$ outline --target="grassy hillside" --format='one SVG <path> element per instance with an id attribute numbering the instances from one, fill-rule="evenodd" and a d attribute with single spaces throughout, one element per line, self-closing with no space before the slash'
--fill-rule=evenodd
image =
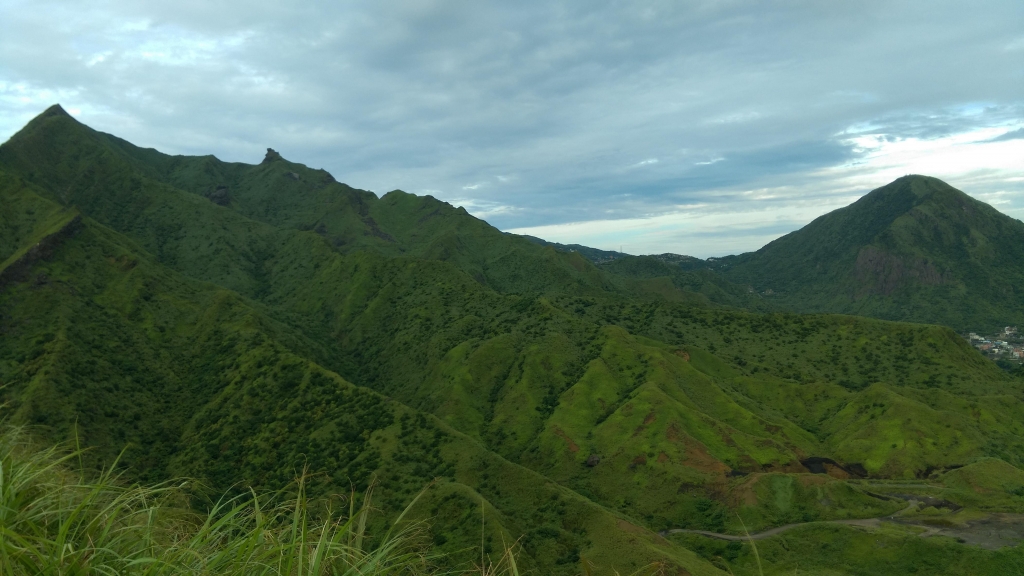
<path id="1" fill-rule="evenodd" d="M 431 538 L 455 561 L 466 562 L 465 548 L 480 538 L 480 526 L 466 523 L 483 502 L 487 510 L 488 542 L 513 541 L 525 534 L 523 564 L 552 574 L 576 570 L 581 554 L 606 566 L 639 567 L 655 559 L 669 560 L 700 574 L 705 564 L 686 550 L 668 545 L 638 526 L 626 532 L 619 525 L 629 521 L 485 449 L 479 443 L 427 415 L 348 382 L 300 354 L 317 352 L 318 344 L 266 314 L 261 306 L 225 289 L 192 280 L 162 266 L 124 237 L 86 218 L 81 229 L 33 267 L 33 280 L 11 285 L 0 296 L 3 313 L 2 380 L 10 418 L 33 425 L 47 438 L 72 440 L 94 448 L 81 456 L 90 469 L 100 470 L 127 447 L 119 462 L 134 478 L 159 480 L 183 474 L 202 479 L 212 494 L 249 485 L 261 490 L 279 490 L 306 468 L 315 473 L 307 489 L 316 496 L 365 490 L 377 479 L 377 498 L 386 520 L 401 511 L 422 488 L 439 477 L 437 485 L 424 498 L 415 514 L 435 518 Z"/>
<path id="2" fill-rule="evenodd" d="M 834 211 L 752 253 L 719 259 L 711 266 L 733 282 L 752 285 L 760 294 L 772 290 L 771 298 L 787 308 L 803 312 L 838 312 L 896 320 L 944 324 L 957 329 L 991 331 L 996 327 L 1024 323 L 1024 296 L 1019 289 L 1024 277 L 1024 225 L 939 180 L 922 176 L 906 176 L 870 193 L 848 207 Z"/>
<path id="3" fill-rule="evenodd" d="M 689 292 L 699 293 L 718 304 L 760 311 L 785 310 L 807 313 L 853 314 L 890 320 L 942 324 L 961 331 L 993 332 L 997 328 L 1024 322 L 1024 300 L 1018 287 L 1024 279 L 1023 224 L 939 180 L 923 176 L 906 176 L 868 194 L 853 204 L 820 217 L 802 229 L 775 240 L 756 252 L 705 260 L 672 254 L 606 257 L 583 246 L 575 251 L 587 256 L 614 277 L 632 280 L 635 286 L 671 285 Z"/>
<path id="4" fill-rule="evenodd" d="M 92 447 L 82 461 L 91 469 L 109 464 L 126 445 L 121 464 L 132 477 L 155 481 L 183 474 L 201 479 L 210 490 L 279 489 L 308 467 L 310 493 L 323 496 L 375 489 L 386 522 L 436 478 L 415 513 L 434 520 L 430 541 L 456 561 L 481 537 L 476 518 L 486 516 L 485 544 L 523 538 L 523 564 L 546 574 L 572 574 L 584 559 L 628 572 L 657 559 L 696 575 L 721 573 L 699 546 L 657 536 L 658 529 L 694 528 L 735 534 L 800 521 L 867 518 L 891 513 L 902 504 L 870 495 L 856 478 L 937 481 L 941 472 L 995 457 L 1014 470 L 1024 463 L 1021 381 L 998 369 L 946 328 L 833 315 L 745 312 L 765 299 L 706 272 L 675 272 L 660 259 L 622 258 L 598 268 L 582 258 L 507 235 L 440 201 L 393 191 L 380 199 L 270 153 L 260 165 L 228 164 L 212 158 L 169 157 L 88 129 L 53 108 L 0 148 L 0 196 L 9 210 L 0 213 L 4 281 L 0 287 L 0 379 L 12 419 L 36 425 L 50 440 L 74 440 Z"/>
<path id="5" fill-rule="evenodd" d="M 769 312 L 779 310 L 773 299 L 768 299 L 757 293 L 749 286 L 741 286 L 723 278 L 720 274 L 702 267 L 690 269 L 690 261 L 682 263 L 673 259 L 668 259 L 666 254 L 659 256 L 625 256 L 600 264 L 599 267 L 621 283 L 625 289 L 640 294 L 659 293 L 667 298 L 671 298 L 672 287 L 686 294 L 698 295 L 717 305 L 746 309 L 761 312 Z"/>
<path id="6" fill-rule="evenodd" d="M 533 293 L 549 291 L 591 292 L 602 289 L 602 279 L 587 259 L 540 246 L 524 238 L 506 234 L 439 200 L 394 191 L 382 197 L 335 182 L 329 173 L 289 162 L 271 150 L 259 165 L 222 162 L 213 157 L 167 156 L 87 128 L 55 106 L 36 118 L 0 150 L 0 164 L 8 172 L 38 186 L 51 200 L 78 206 L 105 225 L 140 238 L 144 247 L 166 263 L 250 294 L 259 288 L 258 279 L 241 277 L 247 270 L 230 270 L 241 261 L 249 267 L 249 276 L 258 276 L 261 262 L 276 253 L 277 231 L 311 231 L 342 252 L 371 248 L 384 254 L 450 262 L 481 283 L 502 292 Z"/>
<path id="7" fill-rule="evenodd" d="M 609 262 L 629 255 L 621 252 L 604 250 L 598 249 L 577 244 L 569 244 L 569 245 L 552 242 L 536 237 L 527 235 L 522 235 L 522 237 L 542 246 L 549 246 L 563 252 L 577 252 L 595 264 Z"/>

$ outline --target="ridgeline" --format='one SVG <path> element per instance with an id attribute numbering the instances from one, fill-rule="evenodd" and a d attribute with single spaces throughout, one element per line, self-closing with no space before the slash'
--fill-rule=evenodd
<path id="1" fill-rule="evenodd" d="M 679 574 L 757 573 L 750 547 L 657 534 L 671 528 L 740 534 L 798 522 L 877 517 L 906 507 L 871 483 L 908 481 L 977 510 L 978 476 L 949 474 L 988 461 L 1013 471 L 1024 464 L 1024 398 L 1019 380 L 986 360 L 948 327 L 791 310 L 842 312 L 960 326 L 1012 318 L 1019 301 L 992 299 L 1006 287 L 994 274 L 1012 273 L 1013 257 L 991 247 L 1022 225 L 932 179 L 905 178 L 754 253 L 722 260 L 712 269 L 689 260 L 619 257 L 597 266 L 581 254 L 509 235 L 440 200 L 395 191 L 378 197 L 269 151 L 260 164 L 226 163 L 212 157 L 168 156 L 93 130 L 53 106 L 0 147 L 0 389 L 9 420 L 30 425 L 44 441 L 79 441 L 85 468 L 99 470 L 117 460 L 126 477 L 152 483 L 184 475 L 201 481 L 210 494 L 282 489 L 304 470 L 311 474 L 306 490 L 318 498 L 373 489 L 384 527 L 427 485 L 434 483 L 410 513 L 429 520 L 431 544 L 455 565 L 479 559 L 482 514 L 484 551 L 520 540 L 522 565 L 541 574 L 576 574 L 584 562 L 627 573 L 657 560 Z M 957 575 L 969 564 L 995 574 L 1019 552 L 973 550 L 954 541 L 922 539 L 891 531 L 876 538 Z M 826 531 L 799 531 L 799 546 L 813 556 L 840 547 L 850 574 L 857 573 L 858 527 L 831 525 Z M 1006 472 L 1007 484 L 989 488 L 1002 512 L 1024 512 L 1024 487 Z M 962 212 L 972 220 L 969 231 L 941 223 Z M 792 559 L 780 551 L 772 562 L 784 570 Z M 959 297 L 990 303 L 965 309 Z"/>

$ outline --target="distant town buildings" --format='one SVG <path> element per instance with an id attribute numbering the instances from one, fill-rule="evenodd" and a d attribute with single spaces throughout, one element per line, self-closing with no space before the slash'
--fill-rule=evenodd
<path id="1" fill-rule="evenodd" d="M 966 337 L 970 344 L 994 360 L 1004 359 L 1024 363 L 1024 339 L 1018 333 L 1017 326 L 1006 326 L 998 333 L 988 336 L 980 335 L 974 332 L 969 332 Z"/>

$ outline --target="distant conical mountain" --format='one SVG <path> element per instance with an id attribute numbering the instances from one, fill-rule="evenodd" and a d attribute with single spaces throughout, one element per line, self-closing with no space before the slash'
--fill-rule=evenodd
<path id="1" fill-rule="evenodd" d="M 787 308 L 803 312 L 837 312 L 896 320 L 944 324 L 957 328 L 983 330 L 1024 321 L 1024 224 L 933 177 L 910 175 L 875 190 L 848 206 L 820 217 L 803 228 L 776 240 L 755 252 L 720 259 L 710 264 L 729 280 L 750 286 Z"/>

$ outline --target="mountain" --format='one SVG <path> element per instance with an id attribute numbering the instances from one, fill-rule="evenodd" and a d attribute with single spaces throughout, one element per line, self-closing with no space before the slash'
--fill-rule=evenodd
<path id="1" fill-rule="evenodd" d="M 115 227 L 136 223 L 145 248 L 166 261 L 205 267 L 199 275 L 250 295 L 259 287 L 252 271 L 231 270 L 231 258 L 239 257 L 253 267 L 275 250 L 269 237 L 281 230 L 313 231 L 342 253 L 370 249 L 382 254 L 452 262 L 481 283 L 503 292 L 541 292 L 550 289 L 600 290 L 594 268 L 578 255 L 564 254 L 503 233 L 445 202 L 395 191 L 381 197 L 337 183 L 328 173 L 289 162 L 271 149 L 259 165 L 222 162 L 213 157 L 168 156 L 80 126 L 57 105 L 40 115 L 0 150 L 0 161 L 8 171 L 38 186 L 55 201 L 82 207 L 101 223 Z M 183 202 L 221 207 L 197 212 L 209 222 L 192 222 L 192 209 L 182 209 Z M 181 233 L 195 227 L 203 228 L 204 244 Z M 243 229 L 226 228 L 226 218 L 240 225 Z"/>
<path id="2" fill-rule="evenodd" d="M 624 256 L 611 261 L 596 262 L 597 267 L 614 279 L 629 279 L 633 283 L 625 283 L 636 291 L 638 286 L 655 286 L 660 282 L 664 285 L 671 286 L 686 293 L 699 294 L 713 304 L 762 312 L 781 311 L 786 309 L 775 304 L 772 300 L 754 292 L 752 288 L 729 281 L 719 273 L 708 268 L 708 263 L 694 257 L 671 254 L 646 256 Z"/>
<path id="3" fill-rule="evenodd" d="M 576 244 L 563 244 L 547 241 L 537 237 L 526 235 L 522 235 L 522 237 L 540 245 L 552 247 L 561 252 L 578 252 L 593 263 L 598 264 L 612 261 L 616 259 L 628 256 L 628 254 L 616 251 L 608 251 Z"/>
<path id="4" fill-rule="evenodd" d="M 126 477 L 153 482 L 184 475 L 201 479 L 212 495 L 249 486 L 276 491 L 305 468 L 313 474 L 310 491 L 321 498 L 374 488 L 384 518 L 393 518 L 420 489 L 434 481 L 414 515 L 431 520 L 431 541 L 455 563 L 477 559 L 483 527 L 485 547 L 520 540 L 523 565 L 541 574 L 575 574 L 583 561 L 627 573 L 657 559 L 679 574 L 756 573 L 750 547 L 717 548 L 687 536 L 661 537 L 659 531 L 675 528 L 737 533 L 796 522 L 883 516 L 906 507 L 885 485 L 913 477 L 900 491 L 924 490 L 978 508 L 970 473 L 944 485 L 945 471 L 992 461 L 1011 468 L 1024 466 L 1024 396 L 1019 380 L 995 367 L 948 328 L 827 314 L 808 315 L 743 309 L 748 299 L 765 300 L 704 270 L 680 275 L 661 259 L 623 257 L 598 268 L 581 256 L 508 235 L 439 200 L 394 191 L 379 198 L 269 151 L 260 164 L 224 163 L 212 157 L 168 156 L 93 130 L 53 107 L 0 147 L 0 391 L 8 419 L 30 425 L 42 439 L 82 442 L 89 468 L 119 460 Z M 944 542 L 916 542 L 908 558 L 946 557 L 997 566 L 999 554 Z M 855 560 L 877 545 L 844 548 L 813 529 L 786 541 L 823 553 L 837 546 Z M 1017 485 L 992 487 L 1006 511 L 1015 511 Z M 899 549 L 906 536 L 883 531 L 871 541 Z"/>
<path id="5" fill-rule="evenodd" d="M 575 570 L 580 554 L 604 566 L 636 567 L 655 559 L 668 560 L 695 573 L 717 573 L 702 559 L 611 511 L 504 457 L 428 412 L 411 407 L 419 389 L 405 390 L 425 378 L 457 342 L 473 341 L 501 327 L 512 358 L 531 339 L 522 332 L 537 328 L 537 318 L 518 319 L 516 313 L 540 305 L 540 299 L 499 294 L 448 260 L 384 256 L 385 249 L 343 252 L 327 234 L 261 222 L 195 193 L 164 183 L 159 168 L 175 161 L 90 130 L 58 110 L 50 110 L 0 148 L 4 281 L 0 297 L 0 377 L 8 416 L 48 439 L 76 441 L 91 448 L 84 460 L 94 469 L 118 461 L 133 478 L 156 481 L 183 474 L 203 480 L 213 494 L 238 487 L 278 490 L 305 467 L 315 474 L 312 491 L 319 495 L 344 494 L 378 481 L 376 503 L 392 518 L 421 489 L 437 479 L 418 512 L 433 519 L 433 541 L 456 560 L 471 561 L 470 544 L 481 541 L 480 508 L 485 508 L 488 546 L 524 538 L 524 565 L 551 575 Z M 529 265 L 560 273 L 558 254 L 513 238 L 508 254 L 520 246 L 540 253 Z M 478 221 L 464 215 L 455 225 L 478 233 Z M 408 207 L 400 205 L 389 217 L 399 219 Z M 236 185 L 236 199 L 254 192 Z M 352 235 L 373 247 L 376 237 Z M 414 199 L 444 211 L 436 200 Z M 337 195 L 347 201 L 352 195 L 342 188 Z"/>
<path id="6" fill-rule="evenodd" d="M 539 245 L 551 247 L 560 252 L 578 254 L 584 257 L 608 275 L 609 283 L 627 293 L 636 296 L 680 298 L 764 312 L 781 309 L 746 287 L 732 283 L 708 268 L 708 263 L 698 258 L 670 253 L 647 256 L 635 256 L 619 252 L 602 250 L 577 244 L 568 245 L 550 242 L 531 236 L 521 236 Z"/>
<path id="7" fill-rule="evenodd" d="M 602 251 L 577 245 L 567 246 L 536 240 L 564 251 L 579 252 L 608 273 L 627 278 L 663 278 L 686 290 L 704 294 L 716 303 L 758 310 L 785 310 L 808 313 L 821 312 L 859 315 L 891 320 L 944 324 L 961 331 L 995 332 L 997 328 L 1024 323 L 1024 294 L 1019 288 L 1024 277 L 1024 224 L 934 178 L 912 175 L 901 178 L 864 196 L 853 204 L 820 217 L 803 228 L 776 240 L 755 252 L 704 260 L 670 253 L 649 256 L 607 255 Z"/>
<path id="8" fill-rule="evenodd" d="M 755 252 L 718 259 L 709 265 L 732 282 L 750 286 L 786 308 L 802 312 L 825 312 L 864 315 L 885 319 L 942 324 L 961 330 L 993 331 L 997 327 L 1024 323 L 1024 230 L 1024 224 L 932 177 L 906 176 L 869 193 L 851 205 L 820 217 L 801 229 L 778 239 Z"/>

